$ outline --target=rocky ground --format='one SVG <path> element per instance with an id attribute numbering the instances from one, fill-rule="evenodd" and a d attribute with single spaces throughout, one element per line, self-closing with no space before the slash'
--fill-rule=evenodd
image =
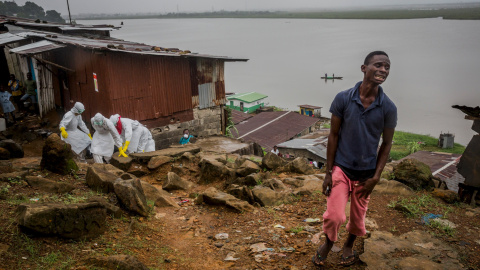
<path id="1" fill-rule="evenodd" d="M 39 136 L 30 142 L 20 141 L 25 157 L 0 161 L 0 269 L 314 269 L 311 258 L 315 250 L 325 237 L 321 234 L 322 214 L 325 210 L 326 198 L 320 193 L 323 173 L 310 167 L 300 159 L 288 163 L 271 155 L 264 158 L 248 154 L 255 151 L 254 147 L 216 137 L 197 142 L 197 144 L 135 155 L 128 159 L 115 157 L 111 165 L 79 164 L 79 170 L 65 175 L 55 173 L 41 168 L 42 152 L 45 138 Z M 407 186 L 397 181 L 383 179 L 372 194 L 367 215 L 367 235 L 358 239 L 354 249 L 359 252 L 361 260 L 348 269 L 480 269 L 480 210 L 457 201 L 455 196 L 441 189 L 423 187 L 421 191 L 413 191 Z M 340 269 L 341 248 L 347 234 L 342 226 L 339 241 L 328 258 L 326 269 Z M 58 142 L 53 134 L 47 143 L 53 150 Z M 389 166 L 385 175 L 402 174 Z M 440 183 L 429 183 L 440 188 Z M 243 154 L 228 154 L 237 151 Z"/>

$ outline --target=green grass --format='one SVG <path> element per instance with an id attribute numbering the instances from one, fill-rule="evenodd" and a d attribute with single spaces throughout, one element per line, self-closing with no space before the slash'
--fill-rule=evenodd
<path id="1" fill-rule="evenodd" d="M 422 194 L 420 193 L 416 196 L 409 198 L 400 198 L 395 201 L 391 201 L 387 206 L 391 208 L 395 208 L 398 205 L 402 206 L 405 210 L 405 215 L 412 218 L 420 218 L 428 213 L 438 214 L 442 215 L 443 218 L 447 218 L 448 214 L 454 211 L 453 207 L 449 205 L 445 205 L 435 198 L 430 195 L 432 194 Z"/>
<path id="2" fill-rule="evenodd" d="M 455 143 L 453 148 L 445 149 L 437 147 L 438 138 L 432 137 L 428 135 L 424 135 L 412 133 L 401 131 L 395 131 L 393 140 L 394 142 L 390 153 L 390 157 L 394 160 L 398 160 L 409 155 L 410 151 L 409 145 L 413 142 L 422 142 L 419 150 L 422 151 L 443 152 L 450 153 L 461 154 L 465 151 L 465 146 Z"/>
<path id="3" fill-rule="evenodd" d="M 304 230 L 304 227 L 302 226 L 298 226 L 296 227 L 292 228 L 291 227 L 290 232 L 297 234 Z"/>

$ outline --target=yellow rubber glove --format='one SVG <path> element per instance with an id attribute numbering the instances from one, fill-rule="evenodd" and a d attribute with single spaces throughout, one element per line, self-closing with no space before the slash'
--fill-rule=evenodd
<path id="1" fill-rule="evenodd" d="M 125 157 L 129 157 L 128 156 L 120 147 L 119 151 L 120 155 L 119 153 L 119 158 L 121 156 Z"/>
<path id="2" fill-rule="evenodd" d="M 92 140 L 92 137 L 90 133 L 88 135 L 91 140 Z"/>
<path id="3" fill-rule="evenodd" d="M 64 138 L 68 138 L 68 134 L 65 130 L 65 127 L 62 127 L 60 128 L 61 132 L 61 136 Z"/>
<path id="4" fill-rule="evenodd" d="M 126 141 L 124 147 L 123 148 L 123 152 L 126 152 L 130 143 L 130 141 Z"/>

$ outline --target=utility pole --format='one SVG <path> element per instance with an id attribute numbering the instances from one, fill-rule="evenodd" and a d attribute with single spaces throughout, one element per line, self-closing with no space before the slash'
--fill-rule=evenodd
<path id="1" fill-rule="evenodd" d="M 67 5 L 69 16 L 70 26 L 72 23 L 70 11 L 69 5 L 69 1 L 67 0 Z"/>

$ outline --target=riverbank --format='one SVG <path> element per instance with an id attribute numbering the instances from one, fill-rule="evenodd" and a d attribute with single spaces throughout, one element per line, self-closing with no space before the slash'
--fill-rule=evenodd
<path id="1" fill-rule="evenodd" d="M 387 9 L 353 10 L 293 11 L 220 11 L 210 12 L 188 13 L 149 14 L 94 14 L 75 17 L 76 20 L 103 19 L 148 19 L 157 18 L 161 19 L 180 18 L 253 18 L 290 19 L 380 19 L 384 20 L 395 19 L 410 19 L 433 18 L 440 18 L 452 20 L 480 20 L 480 4 L 477 3 L 460 7 L 442 7 L 420 8 L 411 8 L 407 7 Z"/>
<path id="2" fill-rule="evenodd" d="M 395 131 L 394 138 L 394 142 L 390 153 L 390 157 L 394 160 L 398 160 L 409 155 L 414 152 L 422 150 L 422 151 L 441 152 L 449 153 L 462 154 L 465 150 L 465 146 L 455 143 L 453 148 L 444 149 L 437 147 L 438 138 L 432 137 L 428 135 L 424 135 L 412 133 L 401 131 Z"/>

